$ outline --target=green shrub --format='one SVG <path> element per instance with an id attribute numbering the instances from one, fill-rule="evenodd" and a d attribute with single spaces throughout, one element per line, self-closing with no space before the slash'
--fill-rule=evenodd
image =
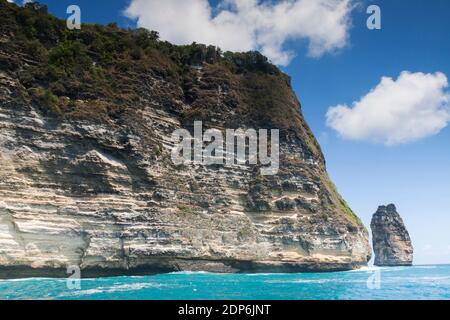
<path id="1" fill-rule="evenodd" d="M 133 60 L 140 60 L 144 54 L 142 48 L 135 46 L 137 47 L 132 48 L 130 54 Z"/>
<path id="2" fill-rule="evenodd" d="M 87 53 L 87 49 L 85 45 L 78 41 L 63 41 L 56 46 L 50 51 L 49 56 L 49 65 L 64 70 L 66 74 L 79 69 L 83 70 L 88 69 L 92 66 L 92 61 Z"/>
<path id="3" fill-rule="evenodd" d="M 49 90 L 44 89 L 40 88 L 35 88 L 30 90 L 33 98 L 39 105 L 42 110 L 43 110 L 45 114 L 51 114 L 60 116 L 63 113 L 59 106 L 59 97 L 54 94 Z"/>
<path id="4" fill-rule="evenodd" d="M 40 61 L 44 62 L 48 57 L 48 52 L 47 50 L 42 44 L 39 40 L 35 39 L 31 40 L 29 40 L 25 42 L 25 44 L 26 52 L 34 57 Z"/>

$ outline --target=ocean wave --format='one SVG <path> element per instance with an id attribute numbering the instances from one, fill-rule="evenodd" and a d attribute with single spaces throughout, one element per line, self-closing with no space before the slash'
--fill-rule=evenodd
<path id="1" fill-rule="evenodd" d="M 346 271 L 347 272 L 369 272 L 378 271 L 382 269 L 382 267 L 372 266 L 362 266 L 364 267 L 360 267 L 362 268 Z"/>
<path id="2" fill-rule="evenodd" d="M 170 287 L 166 284 L 152 283 L 132 283 L 129 284 L 114 285 L 110 287 L 100 287 L 96 288 L 77 291 L 73 292 L 71 296 L 84 296 L 105 293 L 109 293 L 107 294 L 121 292 L 137 291 L 145 289 L 151 288 Z"/>
<path id="3" fill-rule="evenodd" d="M 58 281 L 62 282 L 67 280 L 64 278 L 48 278 L 40 277 L 42 278 L 36 277 L 34 278 L 27 278 L 9 279 L 2 279 L 1 278 L 0 283 L 9 282 L 27 282 L 46 281 L 53 281 L 58 282 Z"/>
<path id="4" fill-rule="evenodd" d="M 358 269 L 346 271 L 347 272 L 372 272 L 376 271 L 385 272 L 398 272 L 410 270 L 415 269 L 433 269 L 437 267 L 438 266 L 366 266 Z"/>
<path id="5" fill-rule="evenodd" d="M 417 269 L 435 269 L 439 266 L 433 265 L 415 265 L 417 266 L 412 266 L 412 268 Z"/>
<path id="6" fill-rule="evenodd" d="M 315 283 L 317 284 L 333 282 L 339 282 L 339 280 L 335 279 L 295 279 L 293 280 L 272 280 L 264 281 L 264 283 L 269 283 L 273 284 L 280 283 L 286 284 L 291 283 Z"/>
<path id="7" fill-rule="evenodd" d="M 220 275 L 224 275 L 221 273 L 215 273 L 203 271 L 178 271 L 174 272 L 166 273 L 166 275 L 190 275 L 203 274 Z"/>
<path id="8" fill-rule="evenodd" d="M 277 276 L 290 275 L 285 273 L 283 273 L 285 274 L 281 273 L 247 273 L 243 275 L 251 277 L 264 276 Z"/>

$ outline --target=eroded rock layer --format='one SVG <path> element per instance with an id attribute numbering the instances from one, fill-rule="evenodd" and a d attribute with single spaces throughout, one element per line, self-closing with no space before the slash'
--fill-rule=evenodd
<path id="1" fill-rule="evenodd" d="M 31 6 L 21 9 L 0 0 L 1 19 L 0 50 L 0 277 L 17 277 L 35 275 L 64 276 L 67 266 L 80 266 L 83 276 L 197 270 L 224 272 L 317 271 L 350 269 L 366 264 L 370 256 L 367 231 L 339 195 L 328 177 L 320 148 L 301 115 L 300 106 L 291 88 L 289 79 L 256 53 L 222 56 L 210 47 L 192 46 L 186 54 L 185 47 L 176 47 L 149 37 L 148 47 L 135 39 L 135 33 L 110 27 L 88 26 L 75 34 L 65 30 L 62 22 Z M 177 128 L 190 128 L 195 120 L 202 120 L 205 128 L 250 128 L 280 129 L 280 168 L 277 175 L 262 177 L 258 166 L 238 165 L 227 166 L 173 165 L 170 155 L 173 145 L 171 134 Z M 119 42 L 130 37 L 142 51 L 138 57 L 125 46 L 103 52 L 96 40 L 113 39 Z M 81 52 L 80 46 L 86 46 L 87 64 L 68 65 L 68 60 L 58 60 L 59 55 Z M 39 32 L 37 22 L 51 24 L 45 32 Z M 30 43 L 42 49 L 39 55 L 29 49 Z M 32 25 L 37 34 L 28 35 L 27 23 Z M 35 17 L 32 22 L 21 16 Z M 63 78 L 52 78 L 55 72 Z M 177 56 L 181 51 L 187 58 Z"/>

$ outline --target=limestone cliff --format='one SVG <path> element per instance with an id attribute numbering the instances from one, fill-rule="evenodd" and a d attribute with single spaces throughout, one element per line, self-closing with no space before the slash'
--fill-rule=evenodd
<path id="1" fill-rule="evenodd" d="M 387 206 L 380 206 L 377 211 L 373 216 L 371 223 L 373 246 L 375 256 L 375 260 L 374 264 L 377 266 L 407 266 L 412 265 L 413 259 L 413 249 L 410 237 L 401 217 L 397 212 L 395 205 L 391 204 Z"/>
<path id="2" fill-rule="evenodd" d="M 290 85 L 290 79 L 257 53 L 222 53 L 217 48 L 194 44 L 190 46 L 175 46 L 159 40 L 157 33 L 144 30 L 126 31 L 114 26 L 83 25 L 82 30 L 68 31 L 63 22 L 47 14 L 45 7 L 31 4 L 21 8 L 0 0 L 0 278 L 36 275 L 64 276 L 67 266 L 79 266 L 84 276 L 195 270 L 230 272 L 346 270 L 366 264 L 370 256 L 367 231 L 338 193 L 328 177 L 320 148 L 302 116 L 300 106 Z M 277 175 L 261 176 L 257 166 L 228 166 L 174 165 L 170 157 L 172 131 L 181 127 L 191 129 L 194 120 L 202 120 L 205 128 L 280 128 L 280 169 Z"/>

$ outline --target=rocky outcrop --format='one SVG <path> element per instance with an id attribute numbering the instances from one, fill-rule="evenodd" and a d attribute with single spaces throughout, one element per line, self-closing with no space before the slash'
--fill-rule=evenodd
<path id="1" fill-rule="evenodd" d="M 371 223 L 373 246 L 375 256 L 375 260 L 374 264 L 377 266 L 408 266 L 412 265 L 413 259 L 413 249 L 410 237 L 401 217 L 397 212 L 395 205 L 391 204 L 387 206 L 380 206 L 377 211 L 373 216 Z"/>
<path id="2" fill-rule="evenodd" d="M 26 18 L 35 15 L 32 8 L 20 9 L 1 0 L 0 68 L 0 277 L 18 277 L 34 275 L 64 276 L 67 266 L 80 266 L 83 276 L 198 270 L 222 272 L 303 271 L 347 270 L 366 264 L 370 256 L 367 231 L 337 192 L 328 177 L 320 148 L 305 122 L 288 78 L 256 53 L 219 55 L 214 48 L 194 45 L 188 49 L 157 41 L 145 32 L 137 34 L 112 27 L 84 26 L 81 31 L 65 35 L 66 39 L 77 38 L 64 43 L 54 40 L 68 32 L 62 24 L 40 12 L 33 21 Z M 180 127 L 192 130 L 193 120 L 202 120 L 205 128 L 256 128 L 280 128 L 280 169 L 275 176 L 262 176 L 257 165 L 210 166 L 194 165 L 174 165 L 170 155 L 173 147 L 172 132 Z M 73 65 L 58 57 L 72 51 L 85 52 L 84 58 Z M 27 23 L 35 23 L 37 38 L 29 39 Z M 36 49 L 30 53 L 29 46 L 42 48 L 39 55 Z M 110 44 L 127 41 L 114 48 Z M 133 43 L 138 47 L 126 52 Z M 39 33 L 42 23 L 47 28 Z"/>

